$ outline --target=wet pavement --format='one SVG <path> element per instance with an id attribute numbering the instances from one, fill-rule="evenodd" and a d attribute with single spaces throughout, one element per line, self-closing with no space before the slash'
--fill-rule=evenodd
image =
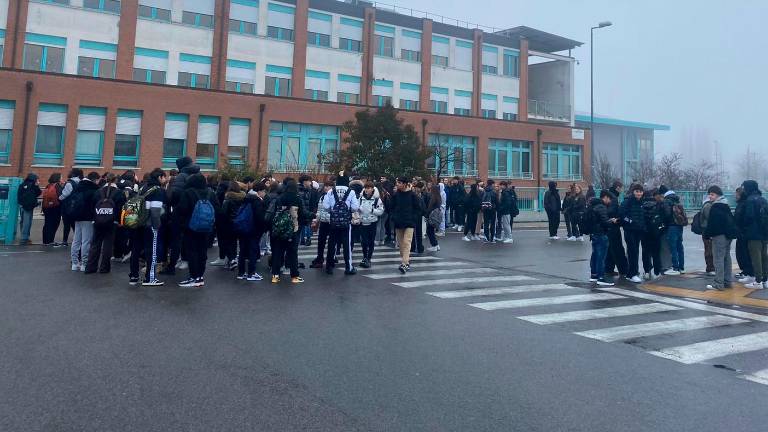
<path id="1" fill-rule="evenodd" d="M 0 430 L 6 431 L 724 431 L 763 431 L 768 423 L 768 317 L 760 309 L 723 307 L 702 301 L 669 297 L 625 285 L 594 291 L 586 284 L 589 244 L 547 240 L 544 231 L 520 231 L 513 246 L 462 242 L 455 233 L 441 239 L 442 251 L 413 260 L 413 272 L 404 277 L 396 273 L 396 252 L 379 247 L 374 268 L 346 278 L 339 270 L 332 278 L 312 269 L 304 271 L 305 285 L 236 282 L 233 273 L 208 267 L 206 289 L 188 292 L 173 286 L 129 290 L 126 264 L 115 264 L 110 275 L 85 275 L 69 270 L 67 249 L 0 247 L 0 409 Z M 688 270 L 703 266 L 695 251 L 697 238 L 689 238 Z"/>

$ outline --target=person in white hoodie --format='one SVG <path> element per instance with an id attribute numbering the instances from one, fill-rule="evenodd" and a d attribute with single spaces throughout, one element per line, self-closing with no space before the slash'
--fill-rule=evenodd
<path id="1" fill-rule="evenodd" d="M 371 259 L 373 254 L 378 221 L 385 211 L 384 205 L 380 198 L 379 191 L 374 186 L 373 182 L 369 181 L 365 184 L 363 192 L 360 197 L 360 206 L 359 211 L 361 218 L 361 224 L 360 229 L 363 258 L 360 264 L 361 268 L 371 268 Z"/>
<path id="2" fill-rule="evenodd" d="M 330 213 L 330 234 L 325 265 L 327 274 L 333 274 L 336 245 L 340 243 L 342 245 L 345 264 L 345 275 L 353 275 L 357 272 L 352 263 L 351 256 L 352 245 L 351 244 L 351 213 L 358 211 L 360 205 L 357 196 L 349 187 L 349 177 L 345 176 L 342 170 L 336 180 L 336 187 L 330 190 L 323 199 L 322 206 Z M 345 214 L 341 214 L 335 207 L 343 201 L 346 205 Z"/>

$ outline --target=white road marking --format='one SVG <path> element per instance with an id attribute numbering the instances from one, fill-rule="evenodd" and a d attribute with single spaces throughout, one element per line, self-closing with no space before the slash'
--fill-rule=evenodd
<path id="1" fill-rule="evenodd" d="M 373 257 L 386 256 L 399 256 L 399 251 L 394 251 L 388 250 L 386 251 L 374 251 Z M 317 253 L 312 253 L 310 254 L 306 253 L 298 255 L 298 259 L 313 259 L 317 257 Z M 362 256 L 362 252 L 358 251 L 354 251 L 352 256 L 358 258 Z M 338 256 L 338 257 L 343 259 L 343 253 Z M 327 255 L 323 252 L 323 259 Z"/>
<path id="2" fill-rule="evenodd" d="M 363 276 L 372 279 L 385 279 L 407 277 L 432 276 L 475 273 L 491 273 L 497 271 L 496 269 L 481 267 L 476 268 L 447 269 L 430 271 L 417 271 L 409 272 L 404 275 L 399 273 L 367 274 Z"/>
<path id="3" fill-rule="evenodd" d="M 576 295 L 513 300 L 478 303 L 468 304 L 470 306 L 485 310 L 493 310 L 515 308 L 535 306 L 542 306 L 560 304 L 564 304 L 622 299 L 626 297 L 610 294 L 580 294 Z"/>
<path id="4" fill-rule="evenodd" d="M 650 351 L 649 353 L 656 356 L 676 361 L 685 364 L 692 364 L 730 355 L 743 353 L 765 349 L 768 349 L 768 332 L 756 333 L 733 337 L 713 340 L 675 347 L 667 348 L 655 351 Z"/>
<path id="5" fill-rule="evenodd" d="M 745 323 L 750 321 L 741 319 L 718 315 L 706 316 L 673 320 L 621 326 L 578 332 L 574 334 L 607 342 L 611 342 L 636 338 L 709 328 L 730 325 Z"/>
<path id="6" fill-rule="evenodd" d="M 384 263 L 388 262 L 393 263 L 400 263 L 401 260 L 399 256 L 394 257 L 380 258 L 374 258 L 370 261 L 373 263 Z M 431 256 L 420 256 L 418 257 L 411 257 L 410 260 L 411 262 L 416 261 L 425 261 L 440 260 L 443 258 Z"/>
<path id="7" fill-rule="evenodd" d="M 420 281 L 415 281 L 395 283 L 393 284 L 405 288 L 412 288 L 425 286 L 451 284 L 490 282 L 501 282 L 522 281 L 535 280 L 533 277 L 519 275 L 517 276 L 496 276 L 486 277 L 464 278 L 450 278 Z"/>
<path id="8" fill-rule="evenodd" d="M 444 299 L 450 299 L 477 296 L 486 296 L 506 294 L 512 294 L 553 290 L 576 289 L 581 289 L 563 284 L 546 284 L 544 285 L 533 285 L 503 288 L 470 289 L 464 290 L 429 292 L 427 294 Z"/>
<path id="9" fill-rule="evenodd" d="M 739 376 L 741 378 L 757 383 L 761 384 L 768 385 L 768 369 L 765 369 L 751 374 Z"/>
<path id="10" fill-rule="evenodd" d="M 413 268 L 418 269 L 432 268 L 439 267 L 449 267 L 465 265 L 471 265 L 471 263 L 456 261 L 423 261 L 425 262 L 420 262 Z M 357 270 L 360 271 L 366 271 L 378 269 L 381 269 L 381 267 L 377 267 L 367 268 L 358 267 Z M 399 259 L 394 261 L 399 263 Z"/>
<path id="11" fill-rule="evenodd" d="M 691 309 L 713 312 L 718 314 L 764 322 L 768 322 L 768 316 L 734 310 L 726 308 L 713 306 L 677 299 L 647 293 L 628 290 L 620 288 L 601 288 L 600 291 L 610 292 L 643 299 L 675 305 Z"/>
<path id="12" fill-rule="evenodd" d="M 677 307 L 663 304 L 654 303 L 652 304 L 647 304 L 617 307 L 584 310 L 556 313 L 521 316 L 516 318 L 538 324 L 544 325 L 558 323 L 625 316 L 676 310 L 681 310 Z"/>

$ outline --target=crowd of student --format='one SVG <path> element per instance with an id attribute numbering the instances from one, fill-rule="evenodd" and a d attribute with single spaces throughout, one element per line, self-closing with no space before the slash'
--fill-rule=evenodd
<path id="1" fill-rule="evenodd" d="M 439 239 L 448 228 L 464 232 L 464 240 L 512 243 L 512 222 L 519 212 L 514 187 L 502 183 L 475 181 L 467 191 L 462 180 L 456 177 L 445 184 L 400 177 L 393 183 L 383 176 L 378 182 L 362 179 L 352 179 L 343 172 L 321 185 L 307 175 L 277 181 L 269 175 L 261 179 L 245 178 L 238 182 L 216 174 L 205 177 L 189 156 L 176 160 L 177 169 L 167 172 L 158 168 L 148 173 L 140 180 L 132 169 L 120 174 L 91 172 L 86 175 L 80 168 L 73 168 L 64 182 L 59 173 L 51 175 L 42 191 L 36 174 L 29 174 L 19 188 L 18 199 L 21 209 L 21 244 L 29 244 L 33 210 L 41 204 L 44 217 L 42 244 L 53 247 L 70 247 L 71 270 L 87 273 L 110 273 L 112 261 L 129 262 L 129 283 L 133 285 L 162 286 L 160 275 L 174 275 L 177 270 L 189 269 L 188 278 L 178 284 L 183 287 L 203 287 L 206 264 L 237 271 L 237 280 L 262 281 L 256 267 L 263 254 L 269 255 L 267 266 L 273 283 L 278 283 L 283 272 L 289 272 L 292 283 L 301 283 L 298 249 L 300 245 L 311 247 L 315 231 L 317 235 L 317 255 L 310 266 L 332 274 L 337 263 L 343 259 L 345 275 L 354 275 L 357 271 L 352 259 L 352 249 L 358 243 L 363 254 L 358 266 L 370 269 L 376 245 L 391 244 L 399 248 L 401 257 L 398 270 L 404 274 L 410 270 L 410 255 L 440 251 Z M 218 244 L 219 258 L 207 264 L 207 250 Z M 55 236 L 63 222 L 62 242 L 55 242 Z M 426 249 L 423 241 L 424 233 L 429 243 Z"/>

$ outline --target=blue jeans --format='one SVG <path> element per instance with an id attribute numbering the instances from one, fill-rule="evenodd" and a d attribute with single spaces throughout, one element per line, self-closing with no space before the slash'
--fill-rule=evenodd
<path id="1" fill-rule="evenodd" d="M 32 224 L 33 212 L 35 210 L 27 210 L 21 209 L 21 236 L 20 240 L 23 242 L 28 241 L 30 237 L 30 233 Z"/>
<path id="2" fill-rule="evenodd" d="M 667 234 L 666 233 L 670 251 L 673 269 L 679 271 L 684 269 L 684 251 L 682 235 L 683 237 L 683 227 L 674 225 L 668 227 Z"/>
<path id="3" fill-rule="evenodd" d="M 312 236 L 312 229 L 310 225 L 305 225 L 300 227 L 300 233 L 301 231 L 300 239 L 300 243 L 304 243 L 311 240 Z"/>
<path id="4" fill-rule="evenodd" d="M 604 279 L 605 273 L 605 262 L 608 250 L 608 239 L 607 235 L 591 235 L 592 249 L 592 253 L 590 263 L 591 275 L 598 280 Z"/>

